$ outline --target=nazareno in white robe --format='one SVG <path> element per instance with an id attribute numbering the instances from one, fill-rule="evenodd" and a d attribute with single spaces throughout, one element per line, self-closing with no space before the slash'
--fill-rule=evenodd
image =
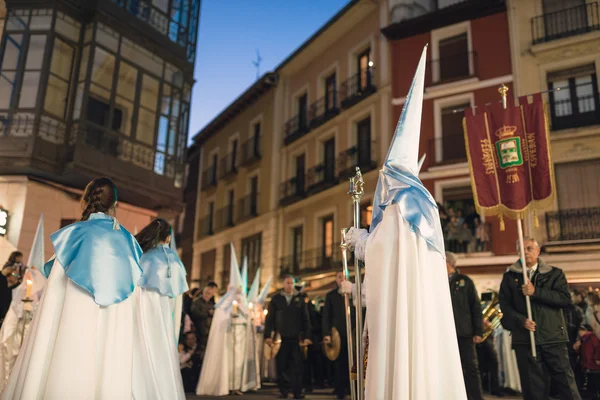
<path id="1" fill-rule="evenodd" d="M 467 398 L 463 379 L 444 255 L 428 247 L 426 241 L 411 230 L 410 226 L 402 217 L 397 204 L 392 204 L 385 209 L 383 219 L 367 240 L 365 252 L 366 308 L 366 322 L 368 326 L 369 342 L 365 398 L 371 400 L 462 400 Z"/>
<path id="2" fill-rule="evenodd" d="M 135 319 L 135 303 L 139 288 L 128 298 L 116 304 L 106 307 L 98 306 L 91 295 L 68 278 L 59 262 L 55 260 L 46 285 L 46 289 L 9 380 L 0 398 L 4 400 L 65 399 L 87 400 L 91 399 L 132 400 L 132 358 L 133 350 Z"/>

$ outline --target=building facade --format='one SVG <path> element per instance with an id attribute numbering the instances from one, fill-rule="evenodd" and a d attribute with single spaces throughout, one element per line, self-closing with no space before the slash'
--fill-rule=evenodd
<path id="1" fill-rule="evenodd" d="M 6 257 L 6 251 L 17 248 L 26 252 L 33 238 L 29 233 L 43 212 L 46 219 L 46 233 L 52 232 L 80 215 L 75 199 L 89 180 L 102 175 L 112 177 L 119 189 L 121 206 L 116 215 L 131 231 L 143 228 L 153 217 L 160 215 L 173 220 L 182 207 L 186 147 L 200 0 L 160 1 L 8 0 L 0 5 L 4 15 L 0 49 L 0 203 L 9 213 L 10 225 L 2 242 L 0 258 Z M 63 198 L 64 192 L 75 197 L 71 202 Z M 43 191 L 49 200 L 39 199 Z M 46 252 L 51 255 L 52 247 L 47 245 Z"/>
<path id="2" fill-rule="evenodd" d="M 598 178 L 600 171 L 600 106 L 598 84 L 598 77 L 600 73 L 600 2 L 581 0 L 533 0 L 517 1 L 511 0 L 506 3 L 511 12 L 509 17 L 515 76 L 515 90 L 518 95 L 548 91 L 544 98 L 548 101 L 548 116 L 550 120 L 550 133 L 557 194 L 553 208 L 539 217 L 539 228 L 529 221 L 528 230 L 544 245 L 548 259 L 565 270 L 569 283 L 587 288 L 591 285 L 597 287 L 600 280 L 600 202 Z"/>

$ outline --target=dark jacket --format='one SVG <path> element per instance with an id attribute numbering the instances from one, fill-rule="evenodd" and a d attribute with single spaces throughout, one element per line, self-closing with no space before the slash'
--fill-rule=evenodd
<path id="1" fill-rule="evenodd" d="M 536 325 L 535 340 L 537 345 L 567 342 L 568 338 L 566 325 L 562 310 L 571 304 L 571 299 L 564 273 L 561 269 L 546 264 L 542 259 L 538 257 L 538 268 L 532 280 L 535 287 L 535 293 L 531 298 L 532 318 Z M 499 304 L 503 313 L 502 326 L 512 332 L 512 345 L 525 344 L 530 344 L 529 331 L 524 328 L 524 323 L 527 317 L 526 300 L 522 292 L 523 276 L 520 261 L 511 266 L 504 274 L 499 293 Z"/>
<path id="2" fill-rule="evenodd" d="M 12 289 L 9 287 L 7 279 L 4 275 L 0 274 L 0 324 L 6 316 L 8 310 L 9 310 L 12 299 Z"/>
<path id="3" fill-rule="evenodd" d="M 311 326 L 307 306 L 303 299 L 300 295 L 296 294 L 292 297 L 290 304 L 288 305 L 286 299 L 281 292 L 273 296 L 269 305 L 267 317 L 265 323 L 265 327 L 264 338 L 270 338 L 273 332 L 278 332 L 281 336 L 282 340 L 302 340 L 311 338 Z"/>
<path id="4" fill-rule="evenodd" d="M 200 342 L 199 345 L 206 344 L 208 338 L 213 317 L 209 311 L 214 309 L 214 305 L 210 299 L 207 303 L 202 297 L 197 297 L 192 303 L 190 307 L 190 316 L 195 327 Z"/>
<path id="5" fill-rule="evenodd" d="M 453 275 L 449 282 L 451 295 L 454 318 L 458 338 L 470 338 L 483 335 L 483 320 L 481 304 L 477 291 L 473 282 L 468 276 L 462 274 L 457 270 Z"/>
<path id="6" fill-rule="evenodd" d="M 344 296 L 339 292 L 338 288 L 336 288 L 327 293 L 324 306 L 322 312 L 322 316 L 323 336 L 331 336 L 332 327 L 336 327 L 342 339 L 343 338 L 347 337 L 346 321 L 345 316 L 345 305 Z M 354 316 L 354 308 L 351 307 L 352 316 Z"/>

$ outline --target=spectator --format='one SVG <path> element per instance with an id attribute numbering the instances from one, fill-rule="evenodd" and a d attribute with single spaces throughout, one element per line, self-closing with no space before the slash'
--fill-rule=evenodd
<path id="1" fill-rule="evenodd" d="M 460 252 L 467 253 L 469 252 L 469 245 L 471 242 L 473 237 L 472 232 L 467 223 L 463 223 L 459 234 L 460 240 Z"/>
<path id="2" fill-rule="evenodd" d="M 475 230 L 476 246 L 476 251 L 479 252 L 488 251 L 489 234 L 486 226 L 478 217 L 474 221 Z"/>
<path id="3" fill-rule="evenodd" d="M 598 375 L 600 372 L 600 339 L 591 330 L 589 326 L 581 326 L 579 332 L 580 338 L 574 346 L 575 350 L 579 352 L 581 359 L 581 367 L 586 377 L 584 386 L 586 394 L 593 398 L 598 398 L 596 396 L 600 395 L 600 379 L 598 379 Z"/>
<path id="4" fill-rule="evenodd" d="M 196 331 L 198 342 L 198 347 L 201 354 L 205 352 L 208 341 L 208 339 L 214 313 L 214 305 L 213 301 L 214 297 L 213 291 L 211 287 L 207 286 L 202 291 L 202 295 L 194 300 L 190 308 L 190 317 L 194 325 Z"/>
<path id="5" fill-rule="evenodd" d="M 586 312 L 586 323 L 590 325 L 592 329 L 596 336 L 600 338 L 600 297 L 598 292 L 589 292 L 587 298 L 587 302 L 588 306 Z"/>
<path id="6" fill-rule="evenodd" d="M 197 346 L 197 339 L 194 332 L 187 332 L 184 337 L 184 343 L 179 345 L 180 366 L 185 393 L 195 393 L 196 388 L 200 373 L 202 362 L 201 360 L 203 355 L 200 352 Z"/>

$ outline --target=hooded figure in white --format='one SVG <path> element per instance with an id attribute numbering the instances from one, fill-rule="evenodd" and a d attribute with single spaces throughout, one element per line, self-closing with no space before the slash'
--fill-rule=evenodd
<path id="1" fill-rule="evenodd" d="M 244 290 L 247 285 L 243 283 L 234 249 L 232 244 L 231 249 L 231 259 L 230 280 L 228 290 L 215 306 L 215 310 L 209 334 L 205 355 L 196 393 L 200 395 L 225 396 L 232 392 L 237 394 L 258 388 L 260 383 L 255 365 L 253 348 L 249 346 L 249 340 L 252 329 L 248 304 Z"/>
<path id="2" fill-rule="evenodd" d="M 466 396 L 456 336 L 445 261 L 445 252 L 437 204 L 418 178 L 418 154 L 426 59 L 426 47 L 423 52 L 383 167 L 380 173 L 374 200 L 371 232 L 352 228 L 348 231 L 347 241 L 357 257 L 365 261 L 365 274 L 366 324 L 368 331 L 368 363 L 366 371 L 365 398 L 369 400 L 464 400 Z"/>
<path id="3" fill-rule="evenodd" d="M 42 214 L 40 218 L 27 264 L 28 267 L 23 275 L 21 284 L 12 290 L 12 301 L 0 330 L 0 367 L 3 371 L 0 375 L 0 391 L 5 387 L 20 350 L 25 337 L 31 325 L 32 318 L 42 296 L 46 283 L 46 279 L 40 271 L 44 265 L 44 231 L 43 227 L 44 219 Z M 22 301 L 25 299 L 30 301 Z"/>

